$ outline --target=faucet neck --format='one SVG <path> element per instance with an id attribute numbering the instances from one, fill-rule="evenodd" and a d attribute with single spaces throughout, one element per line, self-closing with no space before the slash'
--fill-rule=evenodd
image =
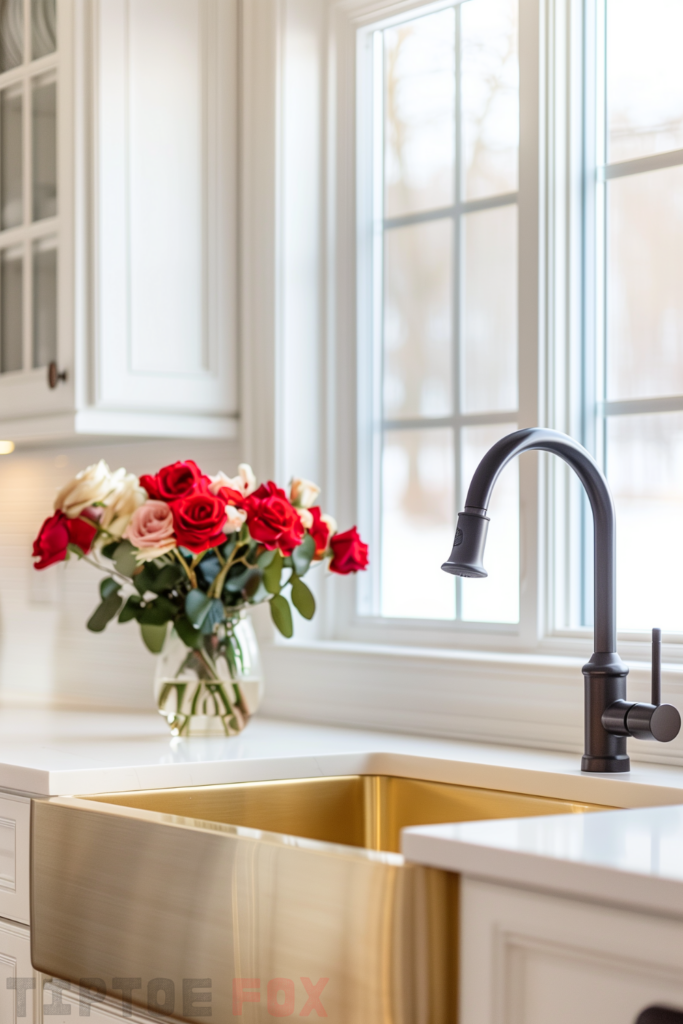
<path id="1" fill-rule="evenodd" d="M 527 428 L 508 435 L 495 444 L 482 459 L 471 481 L 465 504 L 465 512 L 476 515 L 485 516 L 490 503 L 492 490 L 501 471 L 514 457 L 527 451 L 536 450 L 549 452 L 562 458 L 575 472 L 581 481 L 587 494 L 593 514 L 594 530 L 594 652 L 601 654 L 616 653 L 616 539 L 614 506 L 606 481 L 596 462 L 582 446 L 561 432 L 540 428 Z"/>

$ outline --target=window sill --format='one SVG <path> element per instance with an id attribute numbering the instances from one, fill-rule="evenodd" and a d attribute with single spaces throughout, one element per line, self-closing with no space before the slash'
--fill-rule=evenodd
<path id="1" fill-rule="evenodd" d="M 278 718 L 573 752 L 581 752 L 583 743 L 583 690 L 581 667 L 586 657 L 389 646 L 336 641 L 265 643 L 263 653 L 267 684 L 262 713 Z M 634 755 L 644 761 L 683 765 L 683 735 L 668 745 L 651 746 L 633 741 Z M 683 665 L 665 665 L 663 675 L 664 698 L 683 710 Z M 649 664 L 632 663 L 629 681 L 629 698 L 637 700 L 649 700 Z"/>

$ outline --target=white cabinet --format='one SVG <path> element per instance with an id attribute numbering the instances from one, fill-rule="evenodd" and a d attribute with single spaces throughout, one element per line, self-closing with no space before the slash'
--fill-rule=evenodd
<path id="1" fill-rule="evenodd" d="M 634 1024 L 641 1010 L 651 1005 L 662 1004 L 683 1010 L 683 921 L 650 916 L 604 905 L 592 904 L 464 878 L 461 889 L 460 1024 Z"/>
<path id="2" fill-rule="evenodd" d="M 32 967 L 30 957 L 30 940 L 28 928 L 0 920 L 0 1021 L 4 1024 L 41 1024 L 38 1009 L 39 1000 L 37 991 L 38 979 Z"/>
<path id="3" fill-rule="evenodd" d="M 0 436 L 12 440 L 37 440 L 78 435 L 224 437 L 235 435 L 237 410 L 236 327 L 237 0 L 5 0 L 0 9 Z M 48 385 L 49 363 L 66 377 Z"/>
<path id="4" fill-rule="evenodd" d="M 127 1021 L 131 1024 L 160 1024 L 162 1018 L 156 1015 L 150 1015 L 131 1009 L 130 1004 L 123 1007 L 120 1002 L 110 1001 L 102 1002 L 94 1001 L 86 996 L 64 987 L 64 983 L 55 980 L 41 979 L 43 1016 L 41 1024 L 75 1024 L 74 1018 L 84 1018 L 92 1024 L 111 1024 L 115 1022 Z"/>

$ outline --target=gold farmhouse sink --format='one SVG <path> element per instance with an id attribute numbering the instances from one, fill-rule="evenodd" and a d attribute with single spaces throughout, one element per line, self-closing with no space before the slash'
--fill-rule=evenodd
<path id="1" fill-rule="evenodd" d="M 283 1016 L 327 1017 L 335 1024 L 444 1024 L 455 1021 L 457 972 L 457 875 L 408 863 L 399 853 L 400 829 L 408 825 L 605 810 L 595 805 L 389 776 L 349 776 L 251 783 L 33 801 L 32 812 L 32 959 L 36 969 L 100 995 L 104 992 L 184 1021 L 210 1015 L 217 1024 L 226 1024 L 239 1016 L 251 1024 Z"/>

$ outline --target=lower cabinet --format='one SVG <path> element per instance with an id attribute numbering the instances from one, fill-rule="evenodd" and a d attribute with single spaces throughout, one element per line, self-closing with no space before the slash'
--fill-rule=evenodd
<path id="1" fill-rule="evenodd" d="M 683 920 L 662 918 L 623 909 L 463 878 L 461 891 L 460 1024 L 634 1024 L 642 1009 L 657 1003 L 683 1011 Z"/>

